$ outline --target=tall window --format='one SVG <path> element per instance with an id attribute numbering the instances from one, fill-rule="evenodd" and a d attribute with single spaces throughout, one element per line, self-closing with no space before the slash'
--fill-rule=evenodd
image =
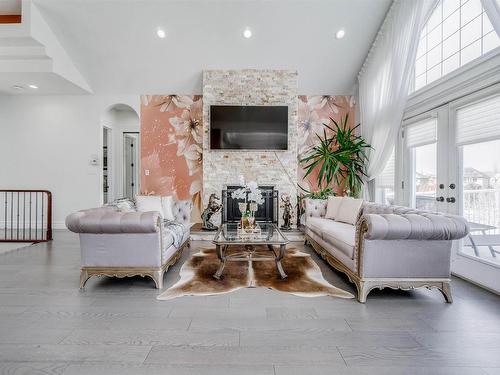
<path id="1" fill-rule="evenodd" d="M 500 40 L 493 27 L 479 0 L 440 0 L 437 6 L 424 27 L 420 39 L 415 67 L 415 81 L 414 88 L 417 90 L 451 72 L 473 60 L 500 46 Z"/>

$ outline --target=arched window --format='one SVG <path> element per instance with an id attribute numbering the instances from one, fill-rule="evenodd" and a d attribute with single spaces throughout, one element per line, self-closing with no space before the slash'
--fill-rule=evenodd
<path id="1" fill-rule="evenodd" d="M 422 31 L 416 58 L 414 87 L 415 91 L 440 78 L 479 57 L 500 46 L 500 40 L 493 27 L 479 0 L 440 0 Z"/>

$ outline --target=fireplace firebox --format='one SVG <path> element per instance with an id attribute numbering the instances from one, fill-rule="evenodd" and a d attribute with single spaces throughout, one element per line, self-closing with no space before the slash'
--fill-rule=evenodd
<path id="1" fill-rule="evenodd" d="M 274 186 L 258 186 L 262 193 L 265 202 L 259 206 L 255 216 L 257 222 L 266 222 L 278 225 L 279 210 L 278 197 L 278 191 L 274 189 Z M 222 223 L 233 222 L 238 222 L 241 218 L 241 214 L 238 205 L 241 201 L 236 200 L 231 197 L 231 193 L 236 190 L 241 188 L 241 186 L 227 186 L 227 188 L 222 191 Z"/>

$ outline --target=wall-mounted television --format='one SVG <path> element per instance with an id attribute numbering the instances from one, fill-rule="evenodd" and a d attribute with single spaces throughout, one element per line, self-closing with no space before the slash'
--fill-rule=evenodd
<path id="1" fill-rule="evenodd" d="M 287 150 L 288 146 L 288 106 L 249 106 L 227 105 L 212 105 L 210 108 L 210 148 L 214 150 L 220 149 L 225 150 Z"/>

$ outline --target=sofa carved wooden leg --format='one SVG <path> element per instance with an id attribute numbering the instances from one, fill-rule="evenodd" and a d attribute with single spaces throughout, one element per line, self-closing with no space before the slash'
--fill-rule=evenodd
<path id="1" fill-rule="evenodd" d="M 86 283 L 90 277 L 86 269 L 81 269 L 80 280 L 80 289 L 84 289 Z"/>
<path id="2" fill-rule="evenodd" d="M 162 289 L 163 287 L 163 282 L 164 270 L 157 270 L 159 271 L 154 271 L 151 275 L 151 276 L 155 283 L 157 289 Z"/>
<path id="3" fill-rule="evenodd" d="M 358 301 L 361 303 L 365 303 L 367 299 L 367 295 L 369 294 L 370 290 L 368 286 L 365 282 L 361 281 L 357 281 L 356 285 L 358 292 Z"/>
<path id="4" fill-rule="evenodd" d="M 453 301 L 451 290 L 451 283 L 449 282 L 443 282 L 441 288 L 439 288 L 440 291 L 443 295 L 447 303 L 452 303 Z"/>

